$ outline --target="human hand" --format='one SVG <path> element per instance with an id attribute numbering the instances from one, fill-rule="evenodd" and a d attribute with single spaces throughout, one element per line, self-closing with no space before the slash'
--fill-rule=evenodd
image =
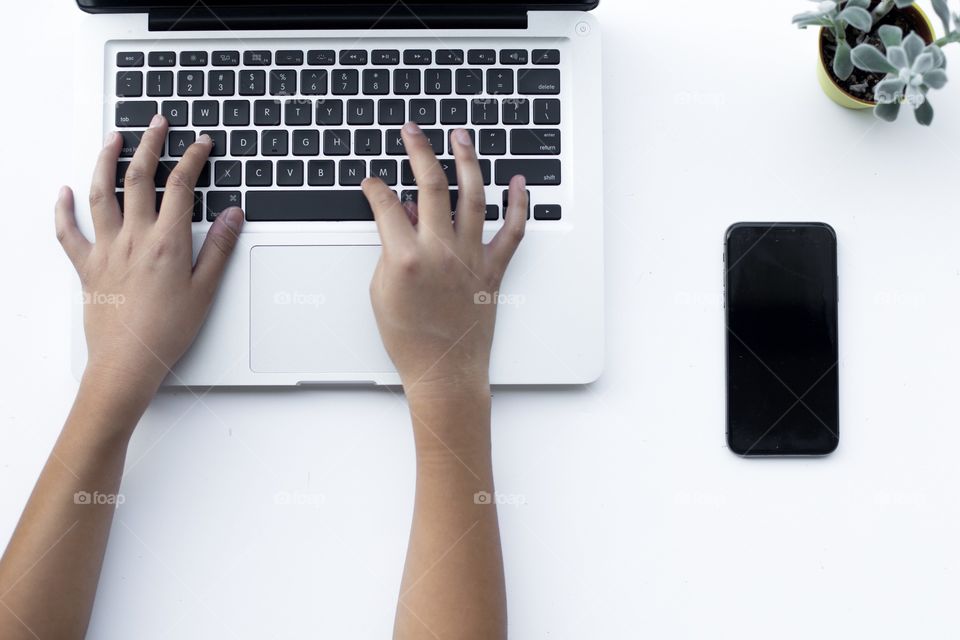
<path id="1" fill-rule="evenodd" d="M 124 177 L 124 209 L 122 213 L 114 192 L 122 136 L 114 132 L 108 136 L 96 167 L 90 192 L 90 203 L 96 239 L 91 244 L 77 228 L 72 191 L 63 186 L 56 207 L 56 234 L 81 279 L 84 295 L 84 325 L 88 351 L 87 372 L 105 372 L 116 384 L 131 382 L 152 393 L 191 344 L 204 321 L 243 222 L 243 212 L 238 208 L 227 209 L 213 222 L 194 266 L 191 227 L 196 183 L 212 148 L 211 138 L 202 135 L 183 155 L 167 182 L 159 214 L 156 210 L 155 173 L 168 129 L 166 119 L 157 115 L 144 135 Z"/>
<path id="2" fill-rule="evenodd" d="M 517 176 L 512 179 L 504 225 L 488 245 L 482 243 L 486 201 L 483 180 L 473 141 L 466 130 L 457 130 L 452 135 L 459 190 L 458 205 L 453 225 L 448 181 L 428 141 L 418 126 L 409 122 L 401 132 L 419 189 L 418 205 L 402 205 L 394 192 L 378 179 L 365 179 L 363 189 L 371 204 L 384 248 L 371 283 L 371 298 L 383 342 L 400 375 L 408 395 L 417 389 L 489 389 L 489 361 L 496 315 L 496 300 L 502 277 L 524 234 L 528 204 L 524 177 Z"/>

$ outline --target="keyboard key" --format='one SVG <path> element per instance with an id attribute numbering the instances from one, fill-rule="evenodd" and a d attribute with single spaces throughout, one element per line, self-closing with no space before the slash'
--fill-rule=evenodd
<path id="1" fill-rule="evenodd" d="M 448 155 L 454 155 L 454 147 L 453 136 L 454 130 L 450 130 L 448 133 L 448 147 L 447 151 Z M 473 148 L 476 149 L 476 129 L 466 129 L 470 137 Z"/>
<path id="2" fill-rule="evenodd" d="M 340 186 L 359 186 L 366 177 L 366 162 L 363 160 L 344 160 L 339 163 Z"/>
<path id="3" fill-rule="evenodd" d="M 367 69 L 363 71 L 363 93 L 369 95 L 385 95 L 389 93 L 389 71 L 384 69 Z"/>
<path id="4" fill-rule="evenodd" d="M 277 162 L 277 186 L 303 186 L 304 180 L 304 168 L 303 161 L 297 160 L 282 160 Z"/>
<path id="5" fill-rule="evenodd" d="M 456 161 L 451 159 L 438 159 L 442 170 L 443 170 L 448 182 L 452 186 L 457 186 Z M 416 183 L 410 160 L 403 160 L 401 163 L 401 183 L 404 185 L 415 185 Z M 480 159 L 479 162 L 484 184 L 490 184 L 491 180 L 491 161 L 487 159 Z"/>
<path id="6" fill-rule="evenodd" d="M 394 92 L 398 95 L 411 95 L 420 93 L 421 79 L 421 74 L 419 69 L 398 69 L 394 71 Z"/>
<path id="7" fill-rule="evenodd" d="M 332 91 L 333 95 L 355 95 L 359 93 L 359 72 L 355 69 L 338 69 L 333 72 Z"/>
<path id="8" fill-rule="evenodd" d="M 485 212 L 485 221 L 495 221 L 499 220 L 499 207 L 496 205 L 487 205 Z"/>
<path id="9" fill-rule="evenodd" d="M 370 125 L 374 123 L 374 100 L 362 99 L 347 100 L 347 124 L 352 125 Z"/>
<path id="10" fill-rule="evenodd" d="M 467 101 L 464 99 L 445 99 L 440 101 L 440 120 L 441 124 L 458 125 L 466 124 L 468 120 L 468 112 Z"/>
<path id="11" fill-rule="evenodd" d="M 423 129 L 422 131 L 430 144 L 436 156 L 443 155 L 445 146 L 444 141 L 444 134 L 443 130 L 437 129 Z"/>
<path id="12" fill-rule="evenodd" d="M 131 163 L 129 162 L 118 162 L 116 171 L 115 176 L 115 188 L 124 188 L 125 184 L 125 175 Z M 122 208 L 122 202 L 121 205 Z"/>
<path id="13" fill-rule="evenodd" d="M 185 101 L 164 101 L 162 104 L 162 113 L 171 127 L 179 127 L 186 126 L 188 121 L 188 103 Z"/>
<path id="14" fill-rule="evenodd" d="M 213 145 L 210 153 L 210 157 L 224 157 L 227 152 L 227 141 L 226 132 L 222 130 L 201 130 L 200 135 L 206 134 L 210 137 Z"/>
<path id="15" fill-rule="evenodd" d="M 275 126 L 280 124 L 281 112 L 281 106 L 279 101 L 275 100 L 258 100 L 254 102 L 254 126 Z"/>
<path id="16" fill-rule="evenodd" d="M 370 164 L 370 176 L 380 178 L 383 182 L 389 186 L 396 186 L 398 178 L 397 169 L 397 164 L 395 160 L 373 160 Z"/>
<path id="17" fill-rule="evenodd" d="M 488 125 L 497 124 L 499 119 L 498 110 L 499 106 L 496 100 L 484 99 L 472 99 L 472 124 L 477 125 Z"/>
<path id="18" fill-rule="evenodd" d="M 334 186 L 334 169 L 335 163 L 331 160 L 312 160 L 308 162 L 307 175 L 307 179 L 309 186 Z"/>
<path id="19" fill-rule="evenodd" d="M 241 186 L 242 180 L 242 163 L 239 161 L 230 160 L 228 161 L 218 161 L 214 163 L 214 185 L 218 187 L 237 187 Z"/>
<path id="20" fill-rule="evenodd" d="M 544 185 L 553 186 L 561 184 L 561 165 L 560 160 L 552 159 L 502 159 L 495 162 L 496 185 L 507 185 L 512 177 L 516 175 L 525 175 L 528 185 Z"/>
<path id="21" fill-rule="evenodd" d="M 272 70 L 270 73 L 270 95 L 286 95 L 291 96 L 296 94 L 297 90 L 297 73 L 293 70 Z"/>
<path id="22" fill-rule="evenodd" d="M 121 131 L 120 134 L 122 139 L 122 143 L 120 153 L 120 157 L 131 157 L 135 154 L 136 150 L 139 146 L 144 131 Z"/>
<path id="23" fill-rule="evenodd" d="M 527 50 L 517 49 L 505 49 L 500 52 L 500 64 L 507 65 L 524 65 L 528 63 L 528 54 Z"/>
<path id="24" fill-rule="evenodd" d="M 148 127 L 153 117 L 157 113 L 158 105 L 156 101 L 121 101 L 116 104 L 115 123 L 116 127 Z"/>
<path id="25" fill-rule="evenodd" d="M 304 56 L 303 51 L 297 50 L 278 50 L 276 53 L 276 64 L 280 66 L 299 66 L 303 64 Z"/>
<path id="26" fill-rule="evenodd" d="M 539 220 L 546 220 L 555 221 L 560 220 L 562 211 L 560 205 L 552 205 L 536 205 L 534 208 L 534 219 Z"/>
<path id="27" fill-rule="evenodd" d="M 403 56 L 404 64 L 417 66 L 428 65 L 432 63 L 432 52 L 429 50 L 423 49 L 405 50 Z"/>
<path id="28" fill-rule="evenodd" d="M 335 52 L 332 50 L 310 50 L 307 54 L 307 64 L 315 66 L 327 66 L 335 64 L 336 60 Z"/>
<path id="29" fill-rule="evenodd" d="M 496 63 L 496 50 L 488 49 L 477 50 L 476 49 L 468 51 L 468 63 L 472 65 L 491 65 Z"/>
<path id="30" fill-rule="evenodd" d="M 144 54 L 141 52 L 118 52 L 116 59 L 116 66 L 121 67 L 142 67 L 144 64 Z"/>
<path id="31" fill-rule="evenodd" d="M 180 65 L 192 67 L 195 66 L 206 66 L 208 59 L 206 51 L 185 51 L 180 53 Z"/>
<path id="32" fill-rule="evenodd" d="M 437 108 L 436 101 L 431 99 L 412 99 L 409 104 L 409 119 L 419 125 L 431 125 L 436 124 L 436 110 Z"/>
<path id="33" fill-rule="evenodd" d="M 316 124 L 323 126 L 338 126 L 343 124 L 343 104 L 342 100 L 317 100 Z"/>
<path id="34" fill-rule="evenodd" d="M 381 99 L 378 103 L 378 123 L 381 125 L 399 125 L 406 123 L 406 111 L 404 99 Z"/>
<path id="35" fill-rule="evenodd" d="M 204 93 L 204 76 L 202 71 L 182 70 L 178 72 L 177 81 L 177 94 L 180 96 L 202 96 Z"/>
<path id="36" fill-rule="evenodd" d="M 479 136 L 479 153 L 483 155 L 505 155 L 507 151 L 506 131 L 502 129 L 481 129 Z"/>
<path id="37" fill-rule="evenodd" d="M 502 123 L 506 125 L 525 125 L 529 124 L 530 118 L 530 108 L 529 101 L 525 99 L 507 99 L 503 101 L 502 112 Z"/>
<path id="38" fill-rule="evenodd" d="M 117 97 L 140 97 L 143 93 L 143 74 L 139 71 L 119 71 L 116 75 L 116 93 Z"/>
<path id="39" fill-rule="evenodd" d="M 339 61 L 341 65 L 349 66 L 366 65 L 368 57 L 366 50 L 345 50 L 340 52 Z"/>
<path id="40" fill-rule="evenodd" d="M 219 125 L 219 102 L 204 100 L 194 102 L 192 124 L 196 127 L 214 127 Z"/>
<path id="41" fill-rule="evenodd" d="M 251 156 L 257 154 L 257 132 L 253 130 L 235 130 L 230 132 L 230 153 L 234 156 Z"/>
<path id="42" fill-rule="evenodd" d="M 272 55 L 270 51 L 264 50 L 257 50 L 255 51 L 248 51 L 244 52 L 243 59 L 245 65 L 254 66 L 269 66 L 272 62 Z"/>
<path id="43" fill-rule="evenodd" d="M 424 85 L 425 93 L 431 95 L 447 95 L 452 93 L 452 74 L 450 69 L 427 69 L 424 75 Z"/>
<path id="44" fill-rule="evenodd" d="M 155 51 L 148 54 L 148 64 L 152 67 L 173 67 L 176 63 L 176 54 L 171 51 Z"/>
<path id="45" fill-rule="evenodd" d="M 363 156 L 377 156 L 382 154 L 382 135 L 380 130 L 374 129 L 363 129 L 355 131 L 354 142 L 355 155 Z"/>
<path id="46" fill-rule="evenodd" d="M 301 93 L 304 95 L 325 95 L 327 92 L 327 71 L 323 69 L 303 69 L 300 77 Z"/>
<path id="47" fill-rule="evenodd" d="M 483 89 L 483 71 L 474 69 L 458 69 L 456 72 L 456 93 L 459 95 L 478 95 L 482 93 Z"/>
<path id="48" fill-rule="evenodd" d="M 560 63 L 560 51 L 556 49 L 534 49 L 532 53 L 532 63 L 535 65 L 556 65 Z"/>
<path id="49" fill-rule="evenodd" d="M 561 150 L 561 132 L 556 129 L 515 129 L 510 132 L 511 139 L 510 150 L 512 155 L 559 155 Z"/>
<path id="50" fill-rule="evenodd" d="M 258 190 L 248 191 L 246 195 L 246 216 L 248 221 L 373 221 L 373 214 L 368 202 L 362 191 L 358 189 L 349 190 Z"/>
<path id="51" fill-rule="evenodd" d="M 390 129 L 385 133 L 386 139 L 385 146 L 387 155 L 406 155 L 405 147 L 401 135 L 401 130 L 397 129 Z"/>
<path id="52" fill-rule="evenodd" d="M 487 93 L 492 95 L 503 94 L 512 94 L 514 91 L 514 74 L 512 69 L 489 69 L 487 72 Z"/>
<path id="53" fill-rule="evenodd" d="M 323 131 L 323 153 L 327 156 L 342 156 L 349 155 L 351 144 L 351 135 L 349 130 L 337 129 Z"/>
<path id="54" fill-rule="evenodd" d="M 525 69 L 518 72 L 517 87 L 517 92 L 521 94 L 531 94 L 535 95 L 548 94 L 560 94 L 560 73 L 559 69 Z"/>
<path id="55" fill-rule="evenodd" d="M 394 49 L 395 50 L 374 50 L 371 57 L 373 65 L 396 65 L 400 63 L 400 55 L 399 51 Z"/>
<path id="56" fill-rule="evenodd" d="M 148 96 L 155 97 L 168 97 L 173 95 L 174 87 L 174 75 L 172 71 L 148 71 L 146 77 L 146 92 Z"/>
<path id="57" fill-rule="evenodd" d="M 315 156 L 319 155 L 319 132 L 315 130 L 295 130 L 293 133 L 293 155 L 300 156 Z"/>
<path id="58" fill-rule="evenodd" d="M 265 95 L 266 91 L 266 72 L 262 70 L 242 70 L 240 74 L 239 94 L 243 96 L 250 96 Z"/>
<path id="59" fill-rule="evenodd" d="M 506 213 L 508 208 L 509 196 L 509 190 L 504 190 L 502 193 L 502 203 L 504 211 L 504 217 L 506 217 Z M 527 197 L 527 208 L 526 217 L 529 221 L 530 217 L 530 194 L 529 190 L 526 191 Z"/>
<path id="60" fill-rule="evenodd" d="M 245 168 L 245 182 L 247 186 L 263 187 L 272 186 L 273 180 L 273 165 L 272 161 L 266 160 L 251 160 L 246 163 Z"/>
<path id="61" fill-rule="evenodd" d="M 463 50 L 442 49 L 437 51 L 436 58 L 436 63 L 440 65 L 462 65 L 464 61 L 464 54 Z"/>
<path id="62" fill-rule="evenodd" d="M 556 99 L 536 99 L 533 106 L 534 118 L 534 124 L 549 125 L 555 125 L 560 124 L 561 119 L 560 114 L 560 100 Z"/>
<path id="63" fill-rule="evenodd" d="M 311 101 L 295 100 L 287 100 L 284 106 L 284 124 L 294 126 L 308 125 L 312 124 L 313 110 Z"/>
<path id="64" fill-rule="evenodd" d="M 288 154 L 288 132 L 285 130 L 264 130 L 261 135 L 261 154 L 265 156 L 284 156 Z"/>
<path id="65" fill-rule="evenodd" d="M 213 221 L 223 211 L 231 207 L 241 207 L 242 199 L 240 191 L 208 191 L 206 205 L 207 213 L 207 221 Z"/>
<path id="66" fill-rule="evenodd" d="M 233 96 L 235 92 L 235 72 L 231 70 L 223 71 L 210 71 L 208 74 L 208 92 L 210 96 Z"/>
<path id="67" fill-rule="evenodd" d="M 212 65 L 221 67 L 228 66 L 238 66 L 240 63 L 240 55 L 238 51 L 214 51 L 212 54 Z"/>
<path id="68" fill-rule="evenodd" d="M 249 126 L 250 122 L 250 103 L 246 100 L 229 100 L 224 102 L 223 124 L 226 126 Z"/>

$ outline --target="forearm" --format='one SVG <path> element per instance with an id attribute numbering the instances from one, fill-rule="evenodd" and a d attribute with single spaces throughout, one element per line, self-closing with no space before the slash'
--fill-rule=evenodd
<path id="1" fill-rule="evenodd" d="M 414 518 L 396 619 L 395 638 L 451 637 L 490 640 L 506 637 L 506 603 L 501 549 L 493 483 L 490 438 L 490 399 L 488 387 L 469 392 L 424 393 L 410 398 L 417 450 L 417 480 Z"/>
<path id="2" fill-rule="evenodd" d="M 106 375 L 87 373 L 82 381 L 74 406 L 39 478 L 11 540 L 0 562 L 0 637 L 13 639 L 26 638 L 82 638 L 86 632 L 116 501 L 129 437 L 154 392 L 150 385 L 140 386 L 117 380 L 109 383 Z"/>

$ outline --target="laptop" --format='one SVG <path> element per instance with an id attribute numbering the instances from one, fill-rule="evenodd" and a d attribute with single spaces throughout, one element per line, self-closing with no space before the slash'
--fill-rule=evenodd
<path id="1" fill-rule="evenodd" d="M 486 185 L 485 241 L 503 224 L 506 187 L 513 174 L 526 175 L 531 200 L 527 234 L 499 290 L 479 293 L 476 304 L 499 304 L 490 382 L 500 385 L 588 384 L 602 373 L 604 346 L 601 45 L 598 25 L 589 12 L 598 0 L 549 0 L 461 2 L 336 2 L 287 0 L 282 5 L 233 0 L 77 0 L 84 12 L 76 32 L 73 185 L 89 185 L 95 154 L 107 132 L 120 131 L 125 141 L 118 169 L 117 198 L 123 203 L 123 173 L 152 115 L 162 112 L 172 125 L 157 176 L 159 201 L 166 176 L 195 136 L 205 132 L 214 139 L 214 150 L 196 191 L 193 221 L 195 251 L 216 214 L 231 205 L 244 207 L 247 221 L 205 327 L 164 384 L 175 386 L 254 386 L 333 384 L 396 385 L 400 381 L 378 335 L 367 291 L 381 248 L 372 213 L 359 188 L 364 176 L 379 176 L 406 201 L 418 196 L 398 132 L 407 119 L 420 123 L 457 191 L 449 135 L 454 128 L 468 127 L 474 135 Z M 80 302 L 74 306 L 74 371 L 79 374 L 85 361 Z M 77 211 L 83 231 L 93 238 L 89 211 Z"/>

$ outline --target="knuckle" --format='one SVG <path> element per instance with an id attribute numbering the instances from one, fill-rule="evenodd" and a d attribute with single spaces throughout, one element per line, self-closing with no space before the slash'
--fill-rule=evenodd
<path id="1" fill-rule="evenodd" d="M 434 193 L 439 193 L 449 189 L 449 184 L 446 177 L 439 168 L 429 171 L 422 179 L 418 180 L 418 188 L 427 191 Z"/>
<path id="2" fill-rule="evenodd" d="M 140 167 L 133 164 L 130 165 L 124 176 L 124 184 L 125 188 L 136 187 L 145 183 L 148 178 L 147 172 Z M 153 181 L 153 176 L 149 176 L 149 180 Z"/>
<path id="3" fill-rule="evenodd" d="M 108 193 L 100 187 L 96 186 L 91 188 L 88 198 L 91 208 L 97 207 L 104 203 Z"/>
<path id="4" fill-rule="evenodd" d="M 394 261 L 397 267 L 403 272 L 409 274 L 414 274 L 420 269 L 420 259 L 416 252 L 407 250 L 409 251 L 404 251 L 394 256 Z"/>
<path id="5" fill-rule="evenodd" d="M 193 190 L 196 181 L 189 170 L 180 168 L 179 167 L 171 172 L 167 181 L 167 189 Z"/>

